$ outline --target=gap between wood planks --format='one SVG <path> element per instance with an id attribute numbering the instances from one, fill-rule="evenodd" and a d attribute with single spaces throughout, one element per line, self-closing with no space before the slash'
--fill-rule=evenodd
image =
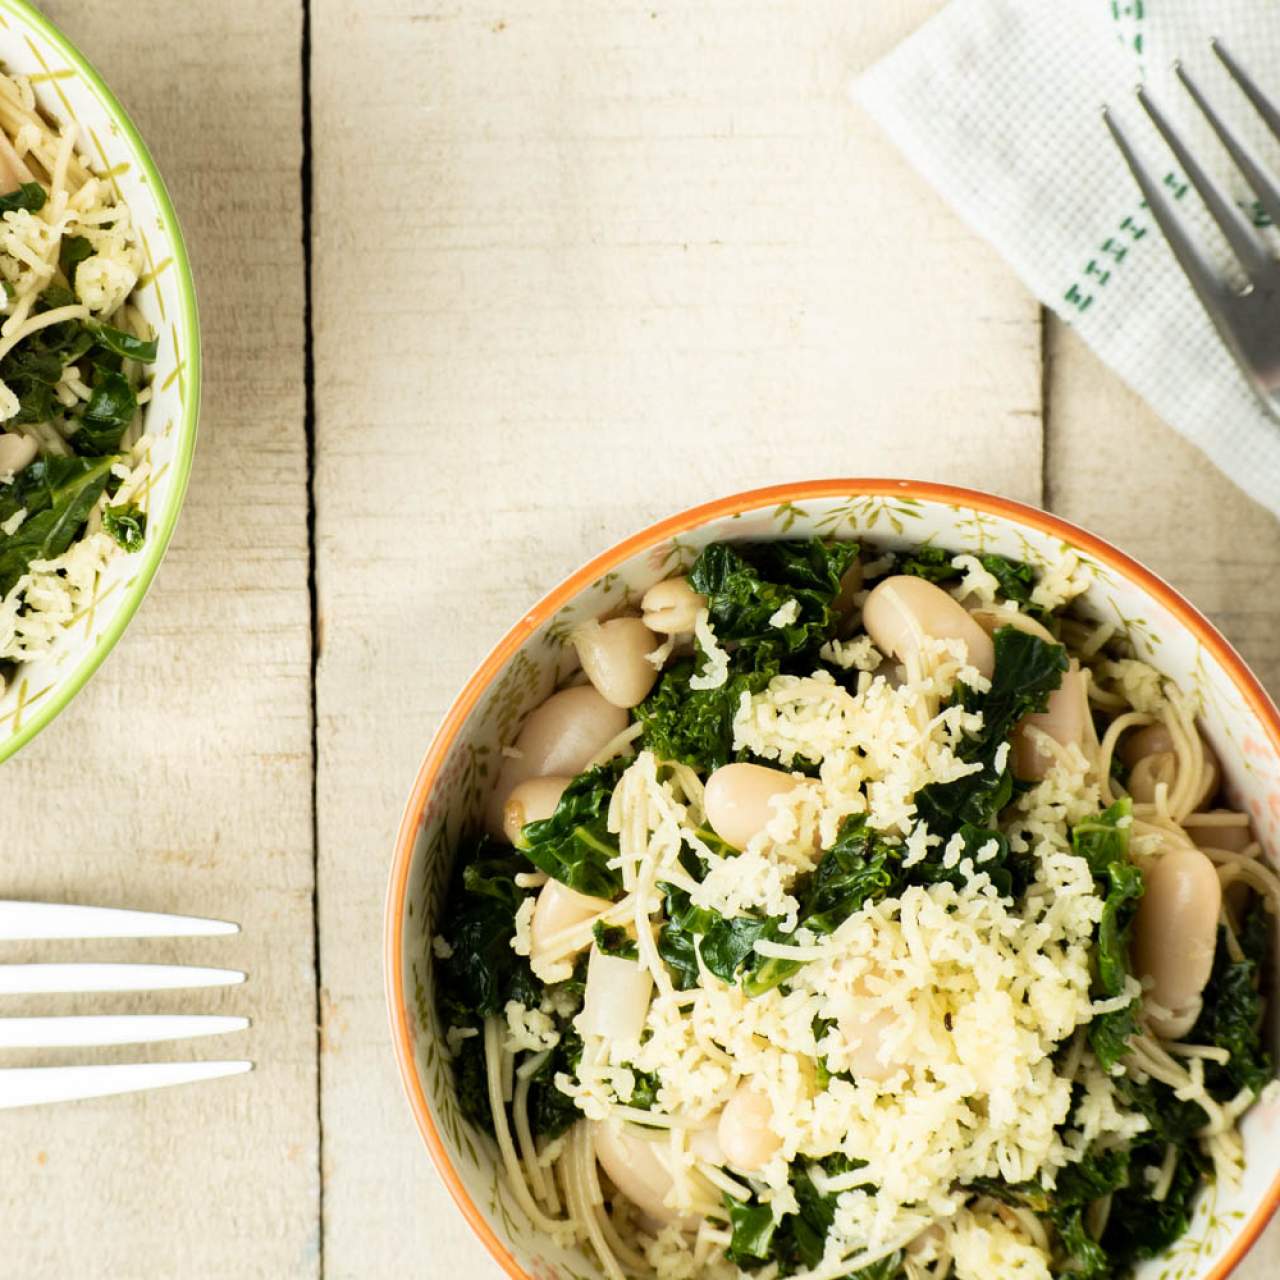
<path id="1" fill-rule="evenodd" d="M 311 71 L 311 0 L 301 0 L 301 104 L 302 150 L 300 176 L 301 224 L 304 277 L 304 426 L 307 508 L 307 581 L 310 611 L 310 644 L 311 825 L 313 866 L 312 913 L 315 1002 L 316 1124 L 316 1174 L 317 1178 L 316 1235 L 317 1243 L 316 1274 L 322 1280 L 325 1275 L 323 1085 L 321 970 L 319 902 L 318 725 L 318 662 L 321 636 L 317 588 L 315 386 L 313 306 L 313 170 Z"/>
<path id="2" fill-rule="evenodd" d="M 1041 306 L 1039 312 L 1040 399 L 1041 437 L 1041 455 L 1039 504 L 1045 511 L 1052 511 L 1054 504 L 1050 470 L 1050 410 L 1051 376 L 1050 327 L 1053 322 L 1052 313 L 1047 307 Z"/>

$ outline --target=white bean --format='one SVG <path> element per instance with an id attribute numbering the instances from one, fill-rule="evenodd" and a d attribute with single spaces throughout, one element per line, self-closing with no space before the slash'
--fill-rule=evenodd
<path id="1" fill-rule="evenodd" d="M 563 775 L 528 779 L 515 787 L 509 795 L 504 806 L 503 821 L 504 835 L 513 846 L 521 844 L 520 833 L 525 825 L 550 818 L 554 813 L 561 797 L 571 780 Z"/>
<path id="2" fill-rule="evenodd" d="M 677 1223 L 683 1230 L 694 1231 L 703 1221 L 698 1215 L 682 1215 L 664 1202 L 674 1187 L 674 1179 L 660 1152 L 659 1144 L 631 1134 L 609 1121 L 592 1121 L 591 1132 L 596 1158 L 616 1188 L 641 1211 L 662 1224 Z"/>
<path id="3" fill-rule="evenodd" d="M 1247 824 L 1197 825 L 1187 827 L 1188 833 L 1199 848 L 1210 848 L 1235 853 L 1243 853 L 1255 840 L 1251 827 Z"/>
<path id="4" fill-rule="evenodd" d="M 723 1110 L 717 1129 L 718 1143 L 728 1163 L 737 1168 L 748 1172 L 757 1170 L 767 1163 L 782 1145 L 782 1140 L 772 1128 L 773 1108 L 767 1096 L 753 1087 L 749 1082 L 742 1082 Z"/>
<path id="5" fill-rule="evenodd" d="M 1200 1012 L 1202 992 L 1212 969 L 1221 903 L 1221 887 L 1215 867 L 1206 855 L 1189 844 L 1168 839 L 1164 852 L 1144 868 L 1144 891 L 1134 920 L 1132 954 L 1135 971 L 1140 978 L 1152 980 L 1147 998 L 1163 1012 L 1149 1011 L 1149 1019 L 1156 1032 L 1167 1038 L 1179 1038 L 1189 1032 Z"/>
<path id="6" fill-rule="evenodd" d="M 1171 789 L 1177 778 L 1178 761 L 1172 736 L 1166 724 L 1157 723 L 1125 735 L 1117 753 L 1130 770 L 1128 789 L 1138 803 L 1154 803 L 1157 784 L 1163 782 Z M 1206 765 L 1204 782 L 1192 808 L 1202 809 L 1218 791 L 1221 772 L 1216 754 L 1201 735 L 1200 740 Z"/>
<path id="7" fill-rule="evenodd" d="M 724 840 L 737 849 L 743 849 L 755 835 L 763 831 L 776 812 L 774 801 L 804 783 L 805 779 L 779 770 L 747 763 L 735 763 L 720 767 L 709 776 L 705 786 L 704 809 L 712 829 Z"/>
<path id="8" fill-rule="evenodd" d="M 945 591 L 924 579 L 908 575 L 897 575 L 884 580 L 872 589 L 863 606 L 863 624 L 877 649 L 905 663 L 910 656 L 919 652 L 926 638 L 962 641 L 966 647 L 968 663 L 989 679 L 994 669 L 994 648 L 991 638 L 966 610 Z"/>
<path id="9" fill-rule="evenodd" d="M 653 979 L 649 970 L 636 961 L 606 954 L 594 946 L 589 957 L 583 1011 L 579 1025 L 583 1034 L 600 1036 L 612 1042 L 638 1042 L 643 1028 L 653 989 Z"/>
<path id="10" fill-rule="evenodd" d="M 652 631 L 668 635 L 683 635 L 693 633 L 697 612 L 707 606 L 707 598 L 694 590 L 685 576 L 677 576 L 658 583 L 647 591 L 641 602 L 643 624 Z"/>
<path id="11" fill-rule="evenodd" d="M 535 903 L 530 929 L 531 952 L 536 956 L 544 953 L 550 940 L 557 935 L 602 913 L 612 905 L 609 901 L 582 894 L 553 879 L 544 884 Z M 584 942 L 576 951 L 584 950 L 589 942 Z"/>
<path id="12" fill-rule="evenodd" d="M 514 745 L 518 755 L 504 759 L 486 814 L 486 827 L 495 838 L 504 836 L 504 812 L 506 801 L 516 787 L 529 778 L 552 776 L 576 776 L 605 745 L 625 729 L 629 718 L 626 711 L 609 703 L 590 684 L 566 689 L 552 695 L 528 716 Z"/>
<path id="13" fill-rule="evenodd" d="M 38 447 L 34 439 L 15 433 L 0 434 L 0 478 L 20 472 L 34 460 L 38 451 Z"/>
<path id="14" fill-rule="evenodd" d="M 589 623 L 575 630 L 572 639 L 583 669 L 591 683 L 606 701 L 617 707 L 628 709 L 639 704 L 649 693 L 658 676 L 658 669 L 646 657 L 660 646 L 657 637 L 640 618 L 622 617 L 599 623 Z"/>
<path id="15" fill-rule="evenodd" d="M 710 1127 L 696 1130 L 689 1134 L 688 1147 L 697 1157 L 712 1165 L 721 1166 L 726 1163 L 726 1157 L 719 1140 L 718 1131 L 718 1118 L 713 1117 Z"/>
<path id="16" fill-rule="evenodd" d="M 1015 776 L 1025 781 L 1041 781 L 1055 760 L 1052 752 L 1037 740 L 1036 731 L 1046 734 L 1062 746 L 1082 745 L 1091 720 L 1087 696 L 1087 678 L 1073 659 L 1070 669 L 1064 674 L 1059 688 L 1050 694 L 1045 712 L 1026 715 L 1016 726 L 1012 736 L 1012 765 Z"/>
<path id="17" fill-rule="evenodd" d="M 866 1078 L 880 1083 L 899 1070 L 899 1063 L 890 1055 L 887 1060 L 880 1055 L 886 1036 L 897 1020 L 892 1009 L 876 1009 L 868 1007 L 866 991 L 859 983 L 851 994 L 833 1002 L 838 1030 L 847 1043 L 847 1054 L 849 1069 L 855 1078 Z"/>

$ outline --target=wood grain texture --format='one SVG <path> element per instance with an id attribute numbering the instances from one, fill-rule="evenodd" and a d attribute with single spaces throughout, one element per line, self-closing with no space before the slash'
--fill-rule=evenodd
<path id="1" fill-rule="evenodd" d="M 1270 691 L 1280 689 L 1280 521 L 1248 499 L 1197 450 L 1172 431 L 1066 327 L 1055 321 L 1047 327 L 1047 391 L 1046 506 L 1112 541 L 1158 572 L 1209 616 L 1238 649 Z M 1280 1273 L 1280 1220 L 1275 1220 L 1235 1274 L 1236 1280 L 1268 1280 Z"/>
<path id="2" fill-rule="evenodd" d="M 63 0 L 47 9 L 103 72 L 148 140 L 180 210 L 197 272 L 207 371 L 200 443 L 186 510 L 154 588 L 121 645 L 66 713 L 0 774 L 6 894 L 202 913 L 240 920 L 242 936 L 203 942 L 7 948 L 3 958 L 71 956 L 220 963 L 250 972 L 248 986 L 223 993 L 175 993 L 145 1001 L 43 999 L 45 1011 L 140 1009 L 245 1013 L 255 1021 L 249 1033 L 185 1046 L 41 1056 L 43 1061 L 250 1056 L 258 1067 L 249 1077 L 148 1095 L 5 1114 L 0 1157 L 0 1216 L 6 1224 L 2 1274 L 25 1277 L 308 1277 L 318 1273 L 318 1182 L 312 895 L 310 656 L 303 368 L 304 284 L 300 208 L 301 116 L 301 6 L 293 0 L 228 0 L 201 6 L 139 0 L 127 8 Z M 5 1055 L 6 1064 L 32 1061 L 32 1055 Z"/>
<path id="3" fill-rule="evenodd" d="M 313 12 L 317 562 L 322 635 L 318 685 L 320 884 L 326 1276 L 493 1271 L 435 1180 L 391 1068 L 377 946 L 391 836 L 416 765 L 441 714 L 466 674 L 520 610 L 592 553 L 660 515 L 733 489 L 811 475 L 925 474 L 1039 499 L 1039 313 L 1002 266 L 941 207 L 848 99 L 848 78 L 936 8 L 933 0 L 891 5 L 751 3 L 670 7 L 581 0 L 452 5 L 315 0 Z"/>

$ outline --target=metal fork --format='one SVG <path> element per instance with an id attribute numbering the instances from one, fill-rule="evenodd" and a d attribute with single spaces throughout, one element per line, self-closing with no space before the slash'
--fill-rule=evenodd
<path id="1" fill-rule="evenodd" d="M 125 1093 L 216 1078 L 251 1070 L 249 1061 L 186 1062 L 20 1068 L 0 1068 L 0 1109 Z M 126 1015 L 0 1017 L 0 1050 L 143 1044 L 241 1031 L 249 1026 L 248 1018 L 207 1015 L 132 1014 Z M 104 908 L 0 900 L 0 941 L 190 937 L 238 934 L 234 923 L 200 918 Z M 0 996 L 81 992 L 135 992 L 227 986 L 244 982 L 245 973 L 229 969 L 151 964 L 34 964 L 0 963 Z"/>
<path id="2" fill-rule="evenodd" d="M 1153 215 L 1218 332 L 1255 391 L 1273 414 L 1280 417 L 1280 265 L 1263 236 L 1190 152 L 1184 140 L 1145 88 L 1137 89 L 1138 100 L 1167 143 L 1224 236 L 1245 274 L 1245 287 L 1234 286 L 1212 264 L 1156 178 L 1137 155 L 1131 141 L 1108 107 L 1103 118 L 1134 176 Z M 1257 197 L 1273 225 L 1280 226 L 1280 182 L 1256 154 L 1231 131 L 1180 62 L 1174 71 Z M 1274 134 L 1280 141 L 1280 112 L 1218 39 L 1211 42 L 1213 52 Z"/>

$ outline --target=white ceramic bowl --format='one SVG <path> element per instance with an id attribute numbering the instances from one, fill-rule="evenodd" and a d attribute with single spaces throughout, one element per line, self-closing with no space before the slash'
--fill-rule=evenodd
<path id="1" fill-rule="evenodd" d="M 143 411 L 146 431 L 155 440 L 151 448 L 152 483 L 140 500 L 148 515 L 147 544 L 138 554 L 118 556 L 100 579 L 92 606 L 84 610 L 48 658 L 25 665 L 0 697 L 0 762 L 12 755 L 57 715 L 100 665 L 135 613 L 160 563 L 177 520 L 193 458 L 200 391 L 200 342 L 193 281 L 177 219 L 158 171 L 135 127 L 96 71 L 54 25 L 24 0 L 0 0 L 0 61 L 11 74 L 29 76 L 41 108 L 58 123 L 75 122 L 80 148 L 97 174 L 107 174 L 131 212 L 140 235 L 147 272 L 132 299 L 158 336 L 158 359 L 152 367 L 153 398 Z"/>
<path id="2" fill-rule="evenodd" d="M 1086 610 L 1123 628 L 1136 651 L 1198 698 L 1202 728 L 1221 760 L 1232 803 L 1248 810 L 1272 861 L 1280 847 L 1280 714 L 1240 657 L 1201 614 L 1163 581 L 1111 545 L 1042 511 L 980 492 L 910 481 L 849 479 L 798 483 L 728 497 L 663 521 L 591 561 L 526 614 L 493 650 L 450 708 L 422 764 L 400 828 L 387 902 L 385 964 L 393 1037 L 405 1088 L 422 1135 L 459 1208 L 501 1265 L 517 1280 L 586 1280 L 600 1274 L 590 1256 L 561 1249 L 531 1228 L 499 1175 L 496 1148 L 462 1119 L 454 1094 L 448 1057 L 433 1007 L 433 956 L 429 945 L 448 882 L 453 849 L 462 831 L 476 826 L 500 747 L 511 742 L 524 714 L 541 702 L 573 664 L 566 634 L 581 620 L 601 615 L 690 563 L 712 540 L 823 536 L 869 539 L 892 549 L 930 540 L 958 552 L 995 552 L 1043 566 L 1071 550 L 1093 567 L 1095 582 L 1083 600 Z M 1237 1192 L 1210 1186 L 1197 1201 L 1191 1228 L 1164 1257 L 1141 1264 L 1139 1280 L 1221 1280 L 1248 1249 L 1280 1201 L 1280 1104 L 1257 1104 L 1243 1121 L 1247 1169 Z"/>

